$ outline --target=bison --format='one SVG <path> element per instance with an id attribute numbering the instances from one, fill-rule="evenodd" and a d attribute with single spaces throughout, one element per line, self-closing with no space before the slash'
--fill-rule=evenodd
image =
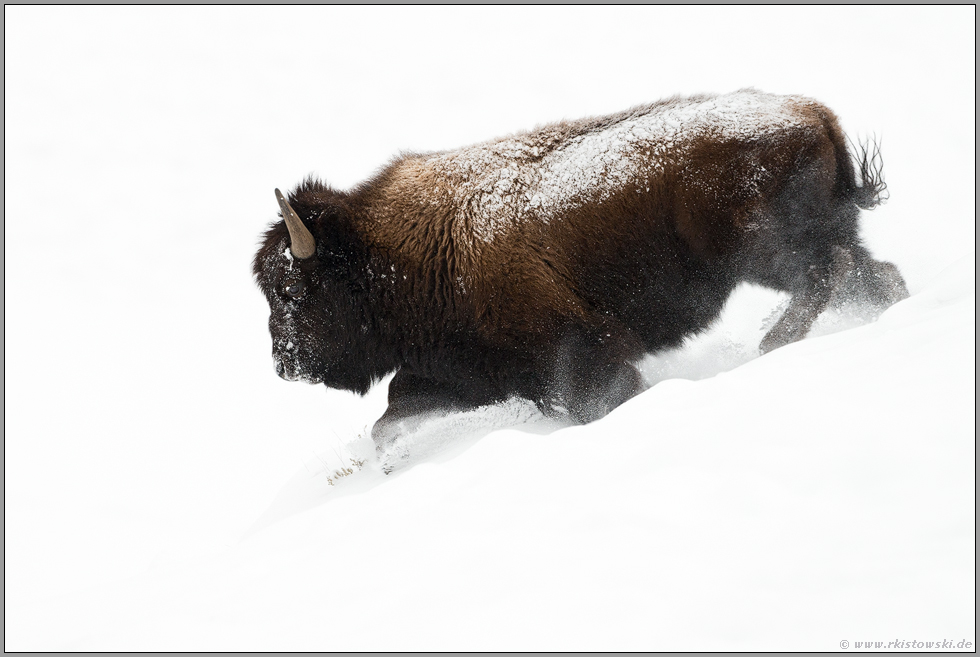
<path id="1" fill-rule="evenodd" d="M 833 112 L 813 99 L 744 90 L 729 94 L 676 97 L 608 116 L 561 122 L 452 151 L 400 155 L 368 181 L 342 192 L 310 177 L 285 197 L 275 190 L 283 220 L 270 227 L 254 260 L 254 276 L 272 308 L 269 323 L 276 369 L 280 377 L 363 393 L 391 372 L 387 409 L 371 431 L 379 449 L 397 436 L 398 422 L 423 414 L 468 409 L 516 396 L 532 401 L 544 412 L 586 424 L 644 390 L 635 362 L 645 355 L 675 346 L 713 323 L 733 289 L 743 281 L 790 293 L 789 307 L 761 342 L 762 353 L 801 339 L 833 298 L 857 298 L 880 310 L 909 295 L 895 265 L 873 259 L 859 237 L 859 210 L 876 207 L 884 191 L 879 150 L 874 141 L 852 149 Z"/>

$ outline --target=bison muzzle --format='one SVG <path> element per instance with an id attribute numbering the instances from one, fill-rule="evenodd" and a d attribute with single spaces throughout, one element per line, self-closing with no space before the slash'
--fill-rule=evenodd
<path id="1" fill-rule="evenodd" d="M 283 220 L 271 226 L 253 262 L 256 278 L 269 303 L 274 358 L 279 376 L 361 393 L 392 371 L 387 410 L 371 432 L 379 446 L 395 437 L 397 423 L 413 416 L 471 408 L 517 396 L 533 401 L 543 412 L 589 423 L 644 389 L 635 362 L 646 354 L 673 347 L 711 324 L 738 283 L 748 282 L 791 293 L 790 305 L 760 345 L 763 353 L 802 338 L 833 297 L 853 298 L 880 310 L 909 295 L 896 266 L 873 259 L 858 237 L 859 210 L 877 206 L 885 188 L 876 144 L 852 150 L 832 111 L 811 99 L 745 90 L 726 95 L 669 99 L 609 116 L 562 122 L 457 150 L 399 156 L 371 179 L 344 193 L 310 177 L 285 197 L 275 190 Z"/>

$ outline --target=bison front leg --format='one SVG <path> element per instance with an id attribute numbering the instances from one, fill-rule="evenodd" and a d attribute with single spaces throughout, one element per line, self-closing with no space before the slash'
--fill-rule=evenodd
<path id="1" fill-rule="evenodd" d="M 551 395 L 539 405 L 546 414 L 564 413 L 578 423 L 585 424 L 601 418 L 626 401 L 645 390 L 641 373 L 629 362 L 640 354 L 641 350 L 627 333 L 607 327 L 591 330 L 576 328 L 568 331 L 560 342 L 551 367 Z"/>
<path id="2" fill-rule="evenodd" d="M 444 382 L 418 376 L 406 370 L 400 370 L 389 384 L 387 410 L 372 427 L 371 436 L 379 450 L 392 443 L 401 435 L 416 430 L 426 417 L 465 410 L 499 401 L 501 397 L 488 387 L 477 382 L 468 380 L 453 382 Z"/>
<path id="3" fill-rule="evenodd" d="M 761 354 L 765 354 L 777 348 L 804 338 L 816 319 L 826 308 L 834 292 L 848 277 L 854 269 L 855 263 L 852 253 L 846 249 L 835 246 L 833 258 L 828 266 L 812 266 L 802 282 L 799 289 L 794 292 L 788 308 L 766 335 L 760 345 Z"/>

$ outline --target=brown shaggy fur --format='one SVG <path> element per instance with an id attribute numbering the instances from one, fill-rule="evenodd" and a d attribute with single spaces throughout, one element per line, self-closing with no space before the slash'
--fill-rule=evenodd
<path id="1" fill-rule="evenodd" d="M 255 276 L 270 302 L 275 359 L 281 376 L 364 392 L 380 377 L 397 370 L 389 390 L 389 410 L 375 428 L 375 440 L 390 441 L 400 420 L 425 411 L 466 408 L 518 395 L 583 422 L 599 417 L 643 389 L 633 362 L 644 354 L 673 346 L 712 323 L 735 285 L 744 280 L 792 293 L 791 307 L 762 344 L 763 352 L 801 338 L 834 294 L 859 297 L 882 309 L 908 294 L 897 268 L 872 259 L 858 237 L 858 207 L 873 208 L 885 186 L 865 151 L 857 179 L 845 136 L 830 110 L 809 98 L 772 96 L 748 90 L 722 96 L 675 98 L 607 117 L 564 122 L 455 151 L 401 156 L 372 179 L 346 193 L 309 179 L 292 191 L 290 202 L 316 238 L 317 254 L 301 262 L 288 256 L 288 234 L 281 222 L 271 228 L 255 260 Z M 289 282 L 301 282 L 304 293 L 295 297 L 283 291 Z"/>

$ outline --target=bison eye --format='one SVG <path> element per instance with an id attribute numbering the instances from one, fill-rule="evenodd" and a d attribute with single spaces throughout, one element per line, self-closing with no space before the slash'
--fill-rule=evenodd
<path id="1" fill-rule="evenodd" d="M 287 283 L 284 288 L 285 293 L 292 298 L 296 299 L 302 296 L 306 288 L 304 281 L 300 280 L 294 280 Z"/>

